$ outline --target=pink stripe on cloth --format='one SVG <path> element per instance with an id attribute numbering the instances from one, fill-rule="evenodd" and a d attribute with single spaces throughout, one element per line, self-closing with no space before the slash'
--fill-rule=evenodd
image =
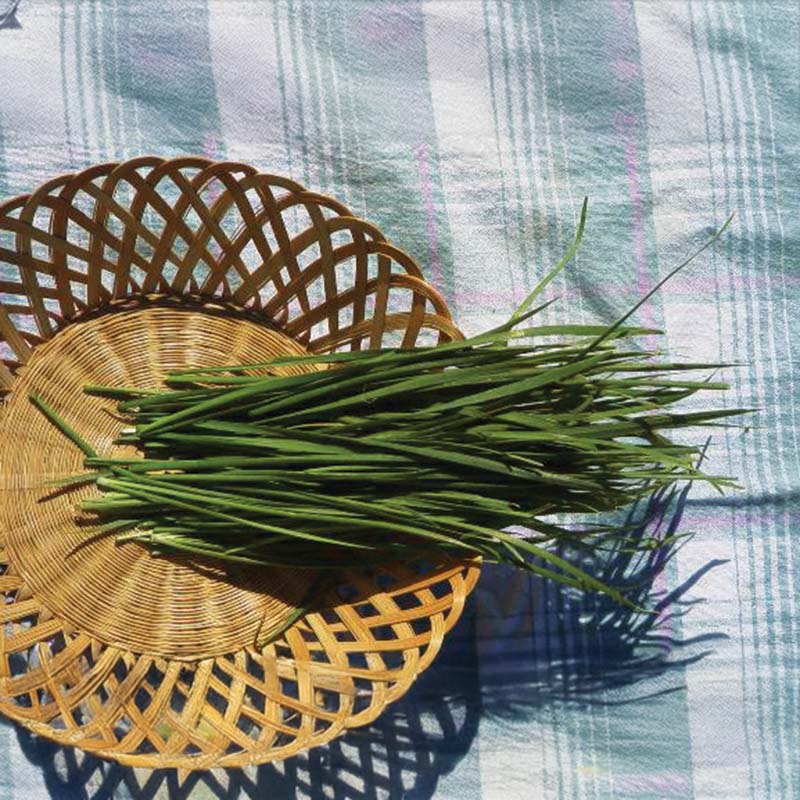
<path id="1" fill-rule="evenodd" d="M 643 220 L 643 203 L 640 182 L 637 148 L 635 138 L 637 119 L 635 115 L 623 112 L 617 112 L 614 121 L 616 130 L 624 142 L 626 171 L 629 182 L 629 195 L 632 208 L 631 223 L 634 242 L 634 257 L 638 295 L 644 295 L 651 287 L 647 269 L 647 259 Z M 652 325 L 654 317 L 651 307 L 645 306 L 643 312 L 648 325 Z"/>
<path id="2" fill-rule="evenodd" d="M 427 148 L 424 142 L 417 147 L 418 166 L 426 221 L 426 230 L 428 238 L 429 255 L 431 274 L 434 286 L 439 290 L 443 289 L 443 277 L 441 265 L 439 237 L 429 168 L 427 156 Z"/>

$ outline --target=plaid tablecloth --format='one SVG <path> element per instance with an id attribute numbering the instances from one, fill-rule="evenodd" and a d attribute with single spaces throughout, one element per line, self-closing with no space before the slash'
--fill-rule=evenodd
<path id="1" fill-rule="evenodd" d="M 580 257 L 553 289 L 563 300 L 548 311 L 551 320 L 612 320 L 734 211 L 735 223 L 717 247 L 669 284 L 638 316 L 665 329 L 669 348 L 687 358 L 741 362 L 726 403 L 760 408 L 750 430 L 722 429 L 709 447 L 709 469 L 740 476 L 744 491 L 721 498 L 698 486 L 666 516 L 696 534 L 662 570 L 645 570 L 663 613 L 642 619 L 489 567 L 436 665 L 374 725 L 280 766 L 193 776 L 181 787 L 173 774 L 127 770 L 37 741 L 6 723 L 0 724 L 0 798 L 421 798 L 524 800 L 531 798 L 800 798 L 800 631 L 795 610 L 800 576 L 797 351 L 794 326 L 800 321 L 800 8 L 794 1 L 608 0 L 512 2 L 261 2 L 238 0 L 25 0 L 0 28 L 0 197 L 21 193 L 62 172 L 145 153 L 194 154 L 249 162 L 339 197 L 417 259 L 446 297 L 460 326 L 470 333 L 503 319 L 565 248 L 584 194 L 590 197 L 589 223 Z"/>

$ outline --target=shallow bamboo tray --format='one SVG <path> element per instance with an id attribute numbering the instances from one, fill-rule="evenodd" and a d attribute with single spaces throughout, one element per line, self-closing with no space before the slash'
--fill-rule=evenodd
<path id="1" fill-rule="evenodd" d="M 346 573 L 315 609 L 266 646 L 255 645 L 281 627 L 314 578 L 304 571 L 233 568 L 179 558 L 154 558 L 138 544 L 119 545 L 75 523 L 74 505 L 94 488 L 48 495 L 44 482 L 82 470 L 82 455 L 29 404 L 28 394 L 35 390 L 58 409 L 101 453 L 113 453 L 121 423 L 110 414 L 113 403 L 83 395 L 83 384 L 156 386 L 171 369 L 263 360 L 277 354 L 447 341 L 460 336 L 440 295 L 424 281 L 415 262 L 338 202 L 242 164 L 146 157 L 119 164 L 106 164 L 48 182 L 32 194 L 0 203 L 0 392 L 5 395 L 0 418 L 0 712 L 41 736 L 134 766 L 187 770 L 242 766 L 285 758 L 373 720 L 433 661 L 478 577 L 476 564 L 388 565 L 378 570 Z"/>

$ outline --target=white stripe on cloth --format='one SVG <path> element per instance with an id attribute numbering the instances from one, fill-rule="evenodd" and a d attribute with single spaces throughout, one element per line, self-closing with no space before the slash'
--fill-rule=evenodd
<path id="1" fill-rule="evenodd" d="M 713 559 L 729 561 L 703 577 L 701 592 L 706 601 L 681 619 L 681 638 L 688 639 L 705 634 L 724 634 L 727 638 L 714 640 L 706 657 L 686 670 L 687 696 L 691 735 L 694 790 L 697 797 L 727 799 L 752 797 L 748 752 L 748 716 L 751 712 L 747 683 L 752 668 L 742 643 L 752 641 L 755 631 L 740 610 L 755 601 L 746 594 L 750 579 L 748 558 L 734 528 L 735 516 L 731 511 L 724 522 L 691 519 L 691 508 L 684 519 L 684 529 L 697 529 L 698 537 L 682 549 L 678 557 L 678 581 L 687 579 Z M 690 38 L 691 18 L 687 3 L 654 4 L 640 1 L 635 6 L 644 77 L 648 128 L 650 173 L 656 205 L 653 213 L 661 273 L 666 272 L 678 255 L 677 247 L 689 246 L 687 236 L 714 221 L 714 187 L 722 184 L 720 169 L 725 155 L 715 140 L 708 141 L 705 117 L 719 114 L 713 99 L 704 95 L 694 47 Z M 730 278 L 730 267 L 721 260 L 716 305 L 710 308 L 708 298 L 712 291 L 691 292 L 692 276 L 685 279 L 689 289 L 678 296 L 665 294 L 664 313 L 669 350 L 687 359 L 701 361 L 734 360 L 739 354 L 732 352 L 736 317 L 743 315 L 743 304 L 731 299 L 736 294 Z M 723 446 L 713 447 L 714 471 L 737 474 L 738 458 L 728 465 Z M 709 276 L 715 275 L 712 259 L 706 259 L 702 267 Z M 697 487 L 692 496 L 710 495 L 709 490 Z M 717 207 L 718 223 L 727 215 L 727 209 Z"/>

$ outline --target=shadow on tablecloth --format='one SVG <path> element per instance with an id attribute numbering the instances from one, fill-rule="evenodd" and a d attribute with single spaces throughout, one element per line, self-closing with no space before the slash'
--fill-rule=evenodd
<path id="1" fill-rule="evenodd" d="M 218 770 L 191 774 L 181 786 L 174 770 L 137 770 L 102 760 L 70 748 L 64 748 L 17 729 L 18 740 L 27 759 L 41 768 L 50 796 L 59 800 L 105 800 L 130 797 L 139 800 L 181 800 L 192 797 L 253 800 L 293 798 L 372 798 L 403 797 L 430 798 L 434 793 L 440 776 L 451 771 L 468 750 L 477 730 L 480 714 L 478 672 L 474 664 L 474 649 L 463 633 L 471 626 L 468 618 L 456 636 L 450 638 L 433 668 L 423 674 L 405 697 L 389 707 L 374 724 L 348 732 L 335 741 L 284 762 L 240 770 Z"/>
<path id="2" fill-rule="evenodd" d="M 678 544 L 635 556 L 619 547 L 597 571 L 606 582 L 628 585 L 630 597 L 657 610 L 656 614 L 644 614 L 624 608 L 601 596 L 574 596 L 530 580 L 531 611 L 516 631 L 493 620 L 497 600 L 508 593 L 510 573 L 502 568 L 488 568 L 456 629 L 449 635 L 437 660 L 402 699 L 390 706 L 373 725 L 350 731 L 334 742 L 283 762 L 244 770 L 220 770 L 193 774 L 180 786 L 175 771 L 131 769 L 44 741 L 18 728 L 19 741 L 26 758 L 41 768 L 50 796 L 59 800 L 106 800 L 129 797 L 135 800 L 185 799 L 191 797 L 306 800 L 365 800 L 400 797 L 430 800 L 443 776 L 451 772 L 468 753 L 482 718 L 531 719 L 552 704 L 589 705 L 646 702 L 649 697 L 683 689 L 682 669 L 705 656 L 718 633 L 682 640 L 678 620 L 691 604 L 685 597 L 701 577 L 721 562 L 710 562 L 675 589 L 662 589 L 663 576 Z M 678 532 L 689 488 L 662 492 L 634 513 L 647 520 L 630 535 L 666 538 Z M 677 675 L 670 688 L 651 689 L 665 684 L 658 679 L 671 672 Z M 522 651 L 513 646 L 514 640 L 526 642 Z"/>

